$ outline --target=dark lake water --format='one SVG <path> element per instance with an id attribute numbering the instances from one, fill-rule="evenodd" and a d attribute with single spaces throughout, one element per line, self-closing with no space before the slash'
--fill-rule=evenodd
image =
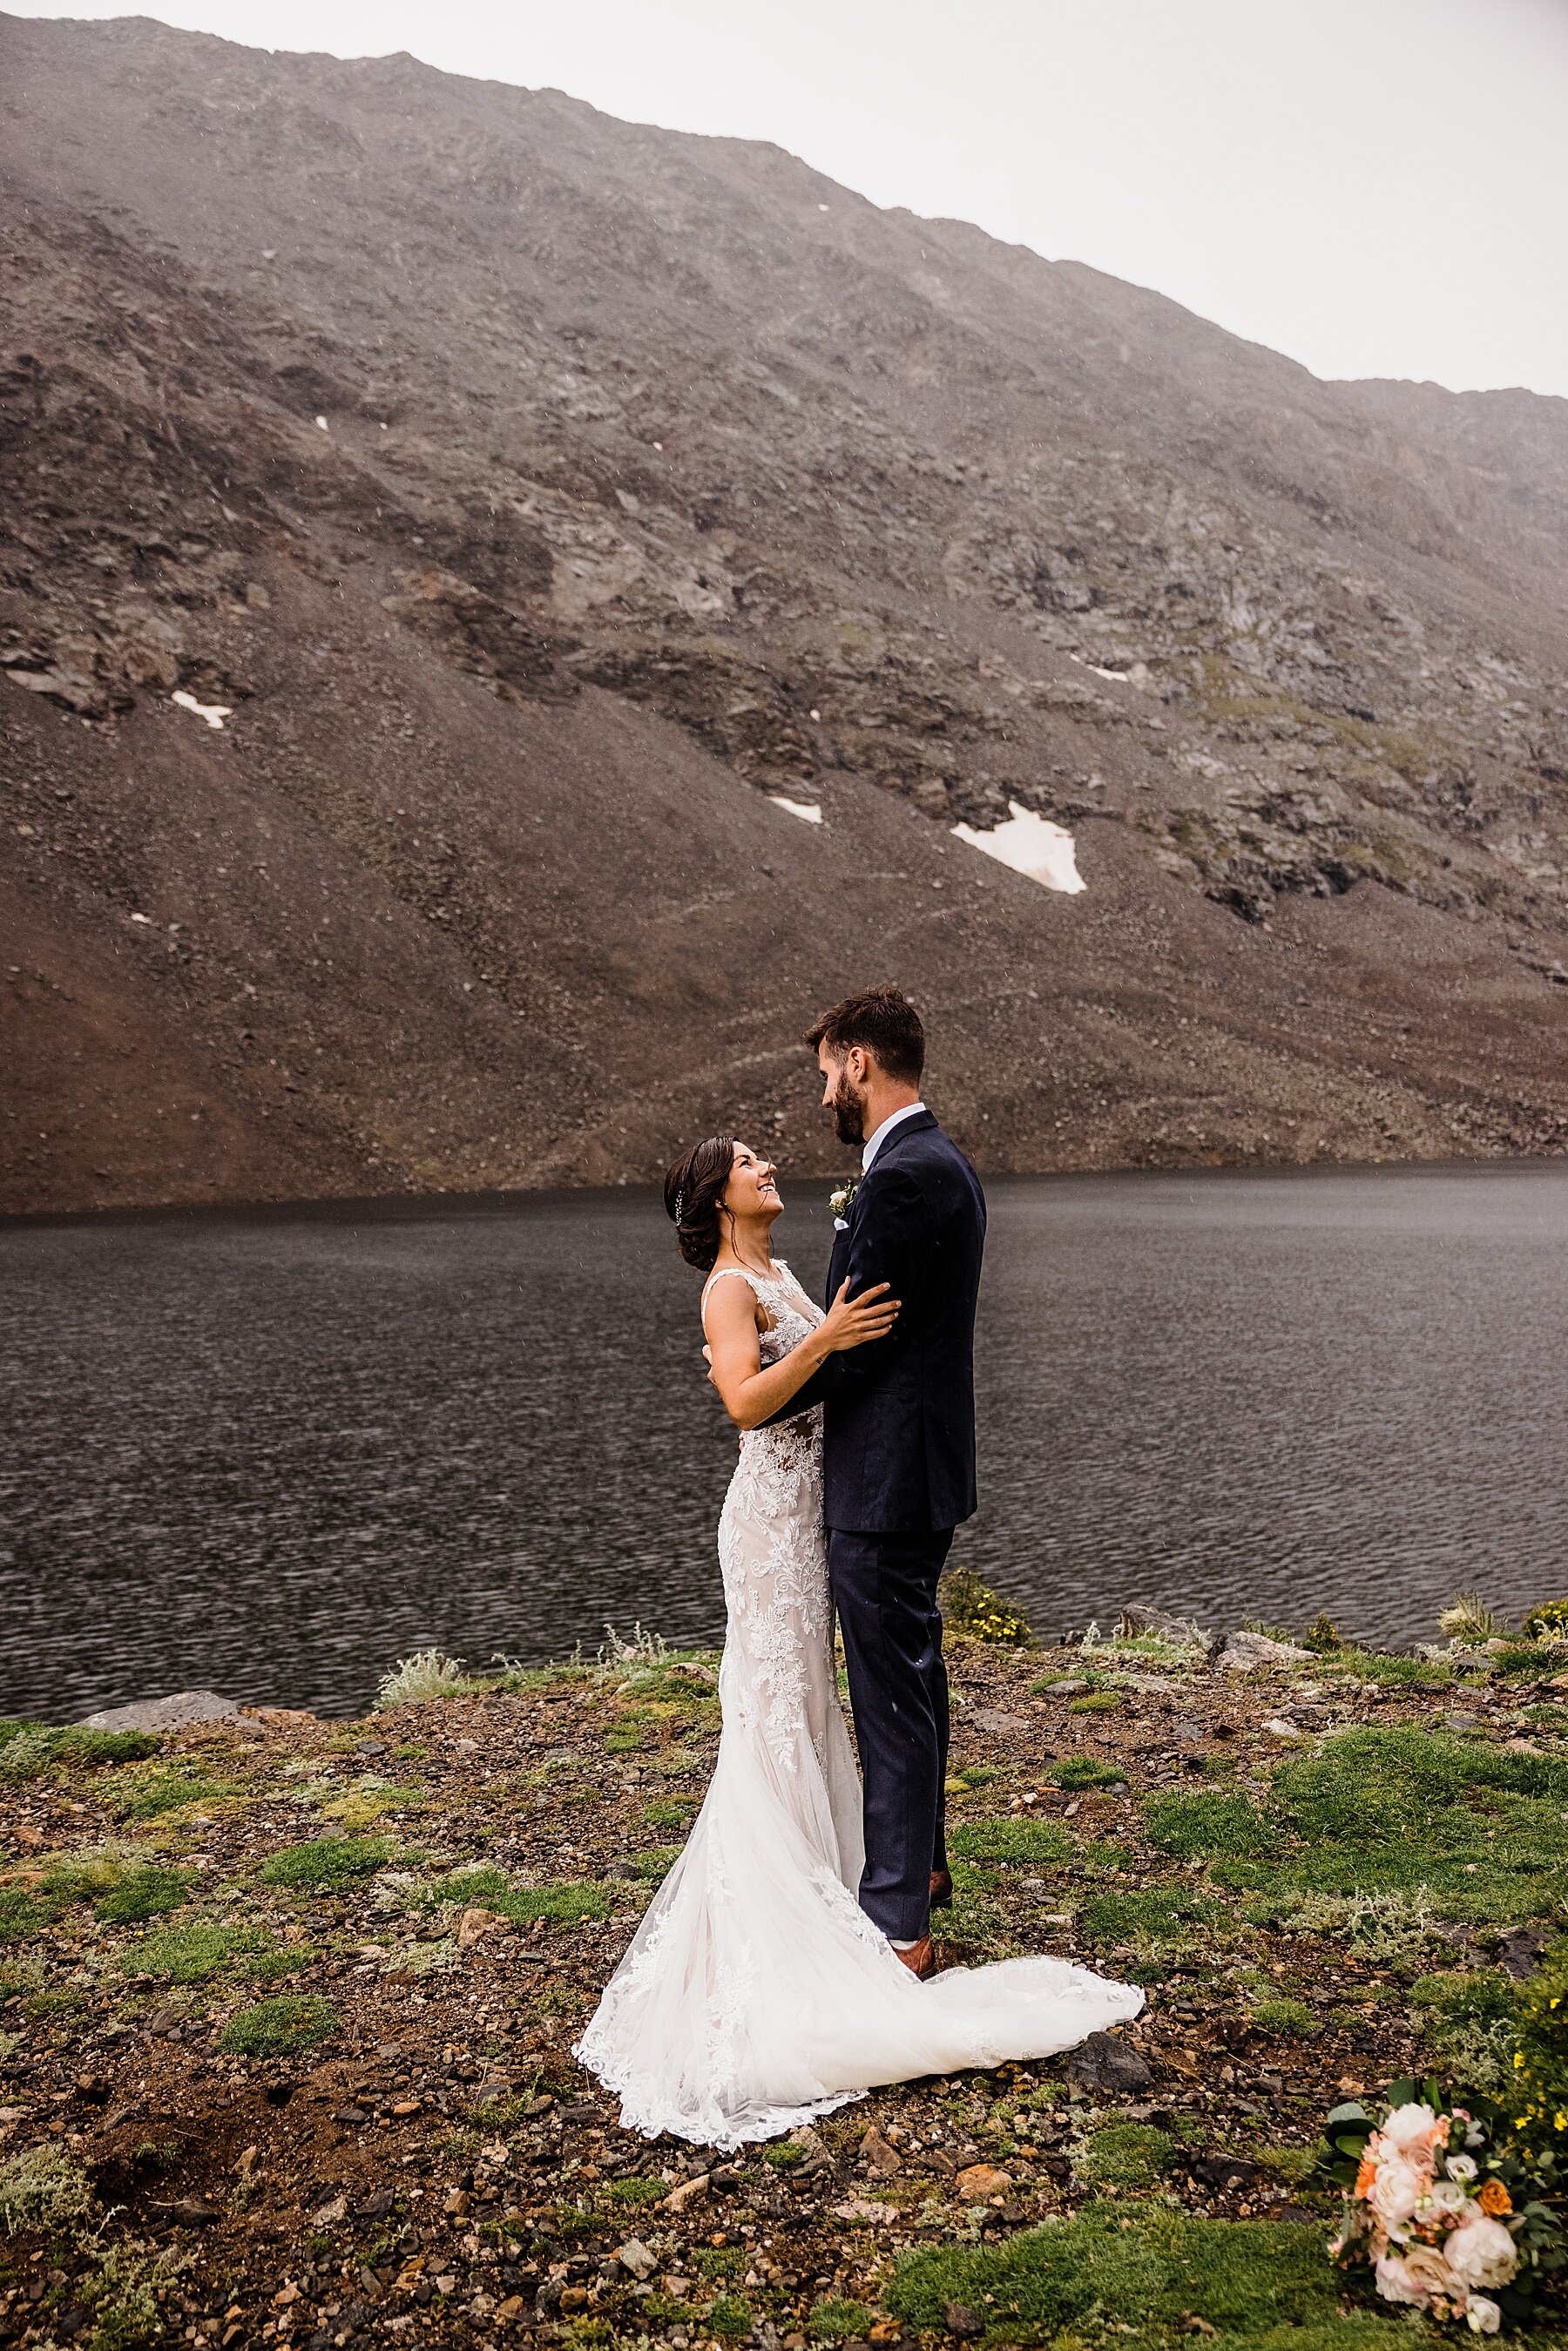
<path id="1" fill-rule="evenodd" d="M 68 1720 L 99 1707 L 198 1684 L 248 1700 L 357 1711 L 397 1656 L 433 1643 L 479 1666 L 499 1653 L 536 1661 L 640 1622 L 682 1641 L 717 1635 L 723 1612 L 712 1536 L 735 1443 L 702 1374 L 697 1292 L 652 1196 L 622 1191 L 494 1201 L 1 1226 L 0 1710 Z M 980 1331 L 981 1510 L 956 1552 L 1055 1632 L 1148 1599 L 1216 1621 L 1304 1623 L 1324 1607 L 1344 1626 L 1401 1644 L 1435 1635 L 1436 1609 L 1461 1584 L 1513 1608 L 1568 1587 L 1568 1165 L 1043 1178 L 995 1183 Z M 830 1243 L 825 1182 L 786 1185 L 778 1246 L 815 1290 Z"/>

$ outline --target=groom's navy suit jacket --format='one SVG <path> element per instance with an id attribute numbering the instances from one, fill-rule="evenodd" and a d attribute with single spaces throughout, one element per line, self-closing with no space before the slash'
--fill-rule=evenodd
<path id="1" fill-rule="evenodd" d="M 985 1195 L 972 1167 L 929 1112 L 922 1111 L 901 1122 L 880 1146 L 835 1238 L 827 1286 L 829 1304 L 847 1274 L 852 1296 L 884 1280 L 904 1306 L 889 1336 L 830 1358 L 779 1417 L 823 1401 L 825 1518 L 829 1530 L 912 1533 L 951 1530 L 976 1511 L 973 1333 L 986 1224 Z"/>

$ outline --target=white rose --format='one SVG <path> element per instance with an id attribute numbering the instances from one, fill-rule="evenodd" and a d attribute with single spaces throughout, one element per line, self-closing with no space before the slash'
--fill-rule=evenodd
<path id="1" fill-rule="evenodd" d="M 1470 2294 L 1467 2299 L 1465 2312 L 1466 2320 L 1470 2330 L 1478 2333 L 1495 2334 L 1500 2330 L 1501 2314 L 1498 2304 L 1485 2295 Z"/>
<path id="2" fill-rule="evenodd" d="M 1367 2200 L 1390 2230 L 1399 2228 L 1411 2218 L 1430 2186 L 1428 2175 L 1396 2154 L 1389 2154 L 1378 2165 Z"/>
<path id="3" fill-rule="evenodd" d="M 1403 2257 L 1394 2254 L 1385 2254 L 1376 2261 L 1375 2272 L 1377 2291 L 1385 2298 L 1398 2304 L 1419 2304 L 1427 2298 L 1424 2291 L 1413 2278 Z"/>
<path id="4" fill-rule="evenodd" d="M 1448 2176 L 1455 2180 L 1467 2181 L 1476 2179 L 1479 2166 L 1473 2158 L 1463 2154 L 1456 2154 L 1448 2158 L 1446 2167 Z"/>
<path id="5" fill-rule="evenodd" d="M 1467 2287 L 1491 2288 L 1507 2284 L 1517 2272 L 1518 2255 L 1513 2238 L 1502 2224 L 1476 2210 L 1448 2236 L 1442 2251 L 1448 2266 Z"/>
<path id="6" fill-rule="evenodd" d="M 1467 2189 L 1461 2180 L 1452 2179 L 1435 2181 L 1428 2189 L 1427 2203 L 1434 2212 L 1454 2216 L 1459 2215 L 1469 2208 L 1470 2200 Z"/>

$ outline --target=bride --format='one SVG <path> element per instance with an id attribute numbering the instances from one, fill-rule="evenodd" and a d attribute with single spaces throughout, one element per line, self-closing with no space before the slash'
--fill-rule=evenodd
<path id="1" fill-rule="evenodd" d="M 863 1857 L 861 1785 L 837 1691 L 823 1515 L 821 1407 L 768 1426 L 830 1355 L 886 1335 L 899 1309 L 883 1282 L 849 1300 L 847 1280 L 824 1315 L 769 1248 L 782 1204 L 772 1165 L 743 1144 L 717 1136 L 696 1145 L 669 1171 L 664 1196 L 684 1257 L 707 1275 L 701 1303 L 715 1384 L 740 1433 L 740 1457 L 717 1527 L 728 1624 L 719 1680 L 724 1728 L 714 1778 L 684 1850 L 656 1895 L 574 2053 L 622 2100 L 622 2126 L 727 2150 L 788 2131 L 883 2084 L 1052 2053 L 1139 2011 L 1143 1993 L 1054 1958 L 1024 1958 L 919 1980 L 857 1904 Z"/>

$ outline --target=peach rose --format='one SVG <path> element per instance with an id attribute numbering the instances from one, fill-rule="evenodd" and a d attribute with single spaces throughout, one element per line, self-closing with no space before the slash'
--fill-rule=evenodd
<path id="1" fill-rule="evenodd" d="M 1446 2144 L 1448 2132 L 1448 2117 L 1439 2117 L 1428 2105 L 1413 2102 L 1394 2110 L 1385 2123 L 1379 2135 L 1384 2142 L 1411 2161 L 1433 2168 L 1436 2149 Z"/>
<path id="2" fill-rule="evenodd" d="M 1513 2210 L 1511 2194 L 1504 2184 L 1500 2179 L 1490 2179 L 1484 2184 L 1477 2199 L 1482 2211 L 1493 2218 Z"/>
<path id="3" fill-rule="evenodd" d="M 1430 2172 L 1392 2152 L 1380 2159 L 1368 2200 L 1373 2209 L 1391 2230 L 1400 2230 L 1411 2219 L 1430 2187 Z"/>

